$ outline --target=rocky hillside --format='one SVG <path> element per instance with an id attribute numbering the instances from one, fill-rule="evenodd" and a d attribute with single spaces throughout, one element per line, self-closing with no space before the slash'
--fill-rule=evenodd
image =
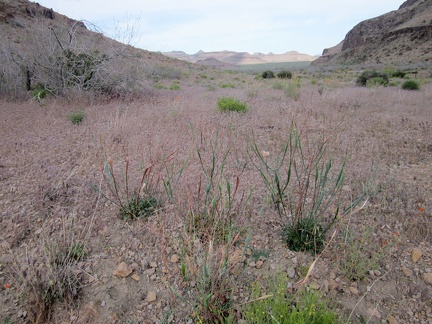
<path id="1" fill-rule="evenodd" d="M 432 63 L 432 0 L 408 0 L 401 5 L 399 9 L 369 20 L 364 21 L 355 26 L 346 36 L 344 40 L 333 48 L 325 49 L 321 57 L 312 64 L 369 64 L 392 63 L 400 65 L 427 62 Z"/>
<path id="2" fill-rule="evenodd" d="M 178 78 L 182 70 L 188 69 L 188 64 L 157 53 L 146 51 L 108 38 L 89 22 L 73 20 L 35 2 L 24 0 L 0 0 L 0 96 L 24 97 L 39 90 L 59 95 L 64 95 L 72 91 L 101 93 L 116 97 L 130 93 L 143 93 L 149 82 L 156 78 Z"/>
<path id="3" fill-rule="evenodd" d="M 186 52 L 178 51 L 166 52 L 165 55 L 190 62 L 194 63 L 211 58 L 226 63 L 235 65 L 258 64 L 268 63 L 313 61 L 317 57 L 306 54 L 303 54 L 296 51 L 291 51 L 281 54 L 267 53 L 269 54 L 259 53 L 250 54 L 246 52 L 226 51 L 205 52 L 201 51 L 191 55 L 184 53 Z"/>

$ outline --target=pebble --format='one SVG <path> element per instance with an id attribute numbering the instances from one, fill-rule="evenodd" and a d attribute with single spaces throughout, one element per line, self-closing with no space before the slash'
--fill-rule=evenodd
<path id="1" fill-rule="evenodd" d="M 157 298 L 156 292 L 152 291 L 149 291 L 147 295 L 145 301 L 150 303 L 151 302 L 155 301 Z"/>
<path id="2" fill-rule="evenodd" d="M 409 269 L 406 267 L 402 267 L 402 271 L 405 276 L 408 277 L 412 277 L 413 275 L 413 271 Z"/>
<path id="3" fill-rule="evenodd" d="M 432 273 L 423 273 L 422 278 L 423 276 L 423 279 L 427 284 L 432 286 Z"/>
<path id="4" fill-rule="evenodd" d="M 414 248 L 412 251 L 412 256 L 411 254 L 412 260 L 415 263 L 417 263 L 422 256 L 422 250 L 419 248 Z"/>
<path id="5" fill-rule="evenodd" d="M 264 262 L 260 260 L 261 261 L 257 261 L 256 263 L 256 267 L 257 269 L 261 269 L 264 263 Z"/>
<path id="6" fill-rule="evenodd" d="M 351 293 L 355 295 L 359 295 L 359 290 L 356 288 L 351 286 L 349 287 L 348 288 L 348 289 Z"/>
<path id="7" fill-rule="evenodd" d="M 173 254 L 170 259 L 170 262 L 173 263 L 178 263 L 179 261 L 179 256 L 177 254 Z"/>
<path id="8" fill-rule="evenodd" d="M 150 267 L 153 268 L 157 268 L 157 262 L 153 261 L 150 262 Z"/>
<path id="9" fill-rule="evenodd" d="M 398 324 L 398 322 L 392 315 L 388 315 L 387 320 L 388 324 Z"/>
<path id="10" fill-rule="evenodd" d="M 132 272 L 133 271 L 125 262 L 121 262 L 113 272 L 113 275 L 120 278 L 125 278 L 129 276 Z"/>
<path id="11" fill-rule="evenodd" d="M 135 274 L 132 274 L 131 278 L 136 281 L 139 282 L 140 281 L 140 277 L 137 273 L 133 273 Z"/>

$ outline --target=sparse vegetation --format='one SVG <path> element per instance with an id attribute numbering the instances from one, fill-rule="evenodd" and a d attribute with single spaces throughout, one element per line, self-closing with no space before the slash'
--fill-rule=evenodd
<path id="1" fill-rule="evenodd" d="M 239 112 L 243 113 L 247 111 L 247 104 L 237 99 L 230 97 L 223 97 L 218 99 L 217 104 L 218 110 L 222 112 L 229 111 Z"/>
<path id="2" fill-rule="evenodd" d="M 419 83 L 417 81 L 413 80 L 407 80 L 402 83 L 402 89 L 407 90 L 419 90 L 420 88 Z"/>
<path id="3" fill-rule="evenodd" d="M 29 3 L 25 8 L 7 0 L 4 5 L 21 9 L 10 12 L 30 26 L 35 22 L 35 38 L 30 40 L 31 30 L 0 22 L 0 35 L 7 35 L 0 58 L 0 119 L 6 127 L 0 127 L 0 203 L 2 231 L 0 235 L 0 318 L 9 323 L 121 322 L 208 323 L 384 322 L 394 316 L 398 322 L 431 322 L 429 275 L 432 235 L 430 182 L 432 130 L 429 106 L 432 91 L 429 64 L 384 67 L 373 63 L 376 71 L 364 73 L 361 85 L 378 86 L 374 89 L 352 86 L 364 66 L 314 66 L 280 63 L 243 67 L 251 72 L 227 71 L 181 62 L 162 55 L 111 42 L 104 36 L 75 25 L 61 15 L 45 20 L 42 6 Z M 403 82 L 414 78 L 423 90 L 410 92 L 382 86 L 386 82 L 385 73 L 391 84 L 401 87 Z M 296 78 L 263 80 L 262 70 L 278 71 L 291 69 Z M 71 112 L 82 113 L 83 126 L 72 126 Z M 248 112 L 223 114 L 217 110 Z"/>
<path id="4" fill-rule="evenodd" d="M 247 323 L 303 323 L 330 324 L 338 323 L 338 317 L 335 312 L 330 309 L 325 300 L 323 300 L 319 293 L 312 290 L 301 289 L 297 294 L 287 295 L 286 291 L 287 283 L 286 277 L 280 274 L 268 279 L 268 289 L 264 290 L 263 286 L 258 282 L 253 283 L 250 300 L 252 300 L 244 306 L 243 314 Z"/>

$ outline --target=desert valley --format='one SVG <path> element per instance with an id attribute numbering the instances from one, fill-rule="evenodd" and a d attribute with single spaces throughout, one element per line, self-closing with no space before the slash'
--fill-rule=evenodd
<path id="1" fill-rule="evenodd" d="M 0 140 L 0 321 L 5 323 L 432 323 L 432 0 L 407 0 L 399 9 L 355 25 L 342 42 L 316 57 L 292 51 L 284 54 L 240 53 L 227 50 L 213 53 L 151 52 L 112 40 L 83 23 L 27 0 L 0 0 Z"/>

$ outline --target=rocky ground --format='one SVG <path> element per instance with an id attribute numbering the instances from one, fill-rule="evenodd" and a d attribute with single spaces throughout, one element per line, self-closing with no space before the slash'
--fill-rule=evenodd
<path id="1" fill-rule="evenodd" d="M 57 323 L 198 323 L 200 318 L 192 306 L 197 299 L 200 283 L 196 276 L 202 263 L 200 256 L 203 251 L 217 258 L 225 253 L 223 247 L 206 245 L 189 233 L 185 209 L 192 200 L 200 181 L 201 167 L 196 154 L 198 146 L 205 158 L 210 157 L 212 144 L 218 154 L 231 147 L 226 169 L 227 179 L 240 178 L 239 192 L 252 193 L 247 208 L 234 221 L 241 230 L 237 242 L 228 249 L 237 321 L 242 322 L 241 309 L 250 296 L 251 283 L 282 273 L 289 279 L 288 292 L 301 286 L 320 291 L 340 315 L 342 322 L 363 323 L 432 323 L 432 114 L 432 86 L 426 83 L 418 92 L 403 91 L 395 87 L 381 88 L 361 88 L 346 84 L 335 87 L 304 84 L 294 98 L 266 82 L 239 75 L 234 88 L 223 89 L 203 84 L 203 80 L 181 80 L 179 91 L 162 90 L 145 101 L 93 104 L 77 101 L 69 103 L 51 98 L 40 104 L 34 101 L 15 103 L 1 100 L 0 197 L 1 214 L 0 275 L 1 288 L 0 313 L 3 323 L 27 323 L 37 313 L 38 306 L 32 294 L 46 281 L 45 292 L 51 292 L 50 262 L 62 247 L 79 241 L 84 257 L 75 262 L 72 271 L 80 281 L 70 300 L 53 296 L 56 302 L 49 306 L 51 321 Z M 310 143 L 323 134 L 331 139 L 330 150 L 337 166 L 343 154 L 349 155 L 343 196 L 355 198 L 363 191 L 369 191 L 357 208 L 341 217 L 327 235 L 328 246 L 316 259 L 309 253 L 290 251 L 281 236 L 281 220 L 271 206 L 260 178 L 245 149 L 253 139 L 271 158 L 277 155 L 279 144 L 289 132 L 293 121 Z M 162 162 L 168 162 L 176 171 L 187 161 L 183 174 L 173 185 L 176 199 L 168 202 L 148 219 L 125 221 L 118 217 L 118 207 L 105 197 L 112 198 L 103 169 L 104 162 L 112 160 L 120 182 L 126 157 L 130 160 L 130 186 L 136 185 L 141 173 L 140 164 L 153 166 L 155 177 L 166 170 Z M 247 114 L 222 114 L 216 110 L 216 100 L 223 95 L 233 96 L 248 103 Z M 76 111 L 85 112 L 83 124 L 73 125 L 67 116 Z M 186 282 L 182 267 L 186 264 L 189 278 Z"/>

